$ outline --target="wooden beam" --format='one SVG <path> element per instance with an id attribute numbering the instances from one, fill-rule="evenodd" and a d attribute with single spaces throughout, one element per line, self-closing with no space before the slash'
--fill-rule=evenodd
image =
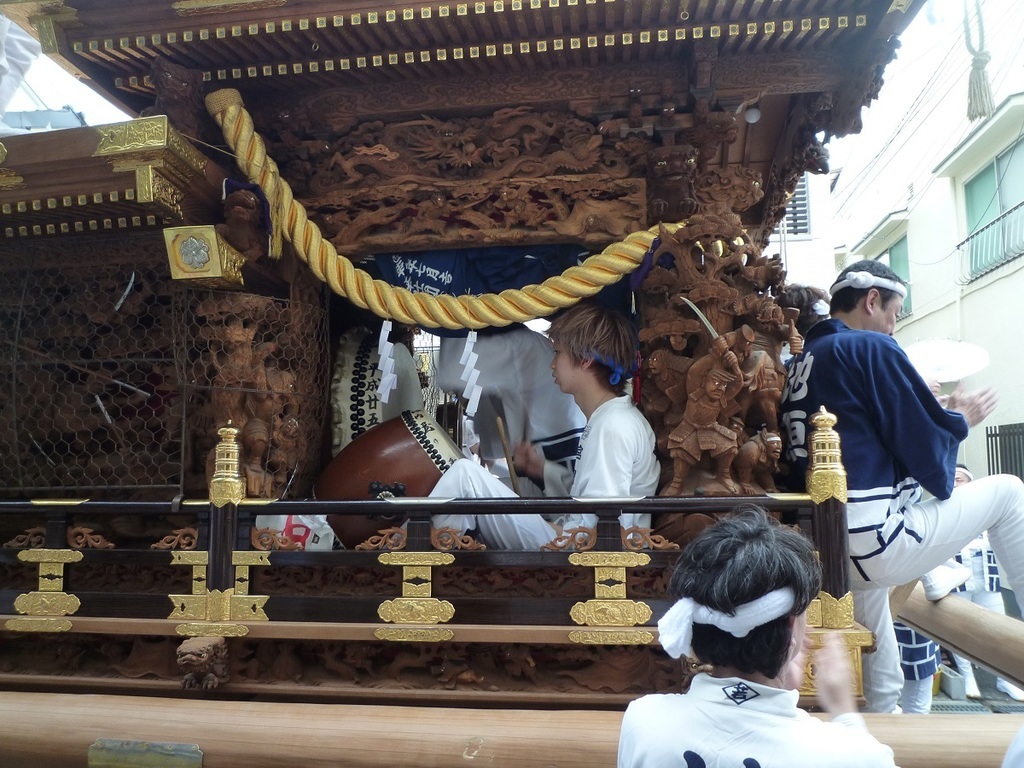
<path id="1" fill-rule="evenodd" d="M 905 584 L 890 589 L 889 596 L 889 602 L 890 612 L 892 616 L 897 616 L 901 610 L 919 582 L 918 578 Z"/>
<path id="2" fill-rule="evenodd" d="M 277 768 L 282 765 L 301 765 L 308 768 L 442 768 L 466 765 L 468 761 L 484 762 L 491 768 L 511 768 L 542 763 L 553 768 L 610 768 L 615 765 L 621 713 L 583 710 L 563 711 L 497 710 L 223 701 L 118 696 L 2 692 L 0 696 L 0 720 L 5 726 L 0 744 L 0 764 L 14 768 L 86 768 L 88 747 L 100 738 L 194 744 L 202 751 L 204 768 Z M 1024 715 L 934 715 L 918 718 L 895 715 L 867 715 L 868 727 L 877 738 L 893 747 L 897 763 L 904 768 L 998 768 L 1012 738 L 1024 724 Z"/>
<path id="3" fill-rule="evenodd" d="M 917 585 L 897 615 L 900 620 L 958 654 L 966 656 L 998 676 L 1009 680 L 1019 686 L 1024 686 L 1024 657 L 1020 650 L 1024 644 L 1024 622 L 985 609 L 967 600 L 950 597 L 934 602 L 927 600 L 923 587 Z"/>
<path id="4" fill-rule="evenodd" d="M 390 625 L 381 623 L 281 621 L 237 622 L 248 629 L 247 638 L 261 639 L 376 642 L 375 631 L 388 627 L 413 628 L 413 625 Z M 549 626 L 528 624 L 511 625 L 439 624 L 435 626 L 452 630 L 458 642 L 564 644 L 571 644 L 569 634 L 582 628 L 577 625 Z M 136 619 L 71 616 L 74 633 L 181 637 L 175 631 L 182 621 L 167 619 Z M 0 627 L 7 620 L 19 618 L 16 614 L 0 614 Z M 656 639 L 657 631 L 655 626 L 639 626 L 638 630 L 650 631 Z"/>

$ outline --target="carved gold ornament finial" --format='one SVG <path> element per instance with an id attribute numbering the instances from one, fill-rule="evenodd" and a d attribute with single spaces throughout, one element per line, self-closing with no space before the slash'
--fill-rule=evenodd
<path id="1" fill-rule="evenodd" d="M 211 503 L 219 507 L 230 503 L 238 505 L 245 496 L 245 481 L 240 469 L 240 447 L 237 441 L 240 430 L 229 421 L 227 425 L 218 430 L 219 441 L 215 449 L 215 470 L 210 483 L 209 494 Z"/>
<path id="2" fill-rule="evenodd" d="M 840 436 L 834 429 L 838 418 L 821 407 L 819 411 L 809 419 L 815 430 L 811 433 L 809 461 L 806 477 L 807 492 L 817 505 L 832 497 L 843 502 L 847 502 L 847 476 L 841 459 Z"/>

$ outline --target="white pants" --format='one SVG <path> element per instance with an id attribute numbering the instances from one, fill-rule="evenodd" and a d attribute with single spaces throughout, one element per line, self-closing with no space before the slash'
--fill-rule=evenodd
<path id="1" fill-rule="evenodd" d="M 548 543 L 558 535 L 557 529 L 538 514 L 513 515 L 509 514 L 491 515 L 435 515 L 431 521 L 435 528 L 446 527 L 455 529 L 462 533 L 477 526 L 486 544 L 496 549 L 535 550 Z M 460 459 L 443 475 L 429 495 L 434 498 L 516 498 L 516 494 L 483 467 L 466 459 Z"/>
<path id="2" fill-rule="evenodd" d="M 894 711 L 904 682 L 899 661 L 899 652 L 889 608 L 888 588 L 912 581 L 952 557 L 984 530 L 988 530 L 990 542 L 1006 578 L 1017 594 L 1024 594 L 1024 483 L 1016 476 L 998 475 L 979 479 L 955 489 L 948 500 L 930 499 L 907 509 L 904 515 L 907 526 L 922 537 L 920 543 L 905 530 L 891 543 L 883 554 L 862 563 L 873 581 L 865 582 L 854 568 L 850 570 L 856 620 L 875 633 L 877 650 L 864 656 L 864 691 L 867 702 L 866 711 L 888 713 Z"/>
<path id="3" fill-rule="evenodd" d="M 900 700 L 901 707 L 904 714 L 929 714 L 933 696 L 934 675 L 920 680 L 905 680 L 902 689 L 902 696 Z"/>

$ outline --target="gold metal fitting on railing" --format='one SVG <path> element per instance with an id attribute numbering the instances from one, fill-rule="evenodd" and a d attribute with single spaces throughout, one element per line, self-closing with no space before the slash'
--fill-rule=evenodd
<path id="1" fill-rule="evenodd" d="M 14 607 L 17 612 L 27 616 L 8 620 L 4 625 L 7 630 L 19 632 L 66 632 L 71 630 L 73 622 L 63 617 L 77 612 L 80 606 L 79 598 L 63 591 L 64 564 L 82 561 L 83 555 L 80 551 L 60 549 L 30 549 L 18 552 L 19 561 L 39 563 L 39 591 L 20 594 L 14 601 Z"/>
<path id="2" fill-rule="evenodd" d="M 821 407 L 819 411 L 810 418 L 810 422 L 815 428 L 811 435 L 810 442 L 809 465 L 806 474 L 806 485 L 808 494 L 815 503 L 819 504 L 830 498 L 834 498 L 845 503 L 847 499 L 847 475 L 841 459 L 840 437 L 834 428 L 838 418 Z"/>
<path id="3" fill-rule="evenodd" d="M 568 557 L 573 565 L 594 568 L 595 599 L 576 603 L 570 610 L 570 617 L 575 623 L 596 629 L 575 630 L 569 633 L 569 638 L 573 643 L 603 645 L 644 645 L 652 643 L 654 639 L 653 632 L 631 628 L 651 620 L 653 612 L 646 603 L 627 599 L 626 582 L 626 568 L 650 564 L 650 555 L 638 552 L 575 552 Z"/>
<path id="4" fill-rule="evenodd" d="M 210 483 L 209 494 L 211 503 L 218 507 L 222 507 L 228 504 L 239 504 L 245 497 L 246 483 L 241 471 L 240 458 L 240 447 L 237 440 L 240 430 L 229 422 L 217 431 L 220 439 L 215 449 L 215 470 Z"/>
<path id="5" fill-rule="evenodd" d="M 269 598 L 265 595 L 249 595 L 249 566 L 269 566 L 269 554 L 264 552 L 232 552 L 232 562 L 235 567 L 235 578 L 234 587 L 226 590 L 209 590 L 206 579 L 209 553 L 204 551 L 172 553 L 172 565 L 186 565 L 192 567 L 192 595 L 168 595 L 173 607 L 168 619 L 186 621 L 176 627 L 177 634 L 187 636 L 215 636 L 232 637 L 248 635 L 248 627 L 239 622 L 267 621 L 269 616 L 262 610 Z"/>
<path id="6" fill-rule="evenodd" d="M 455 615 L 455 608 L 448 600 L 440 600 L 432 596 L 432 567 L 451 564 L 456 560 L 452 554 L 438 552 L 387 552 L 377 558 L 383 564 L 403 567 L 402 586 L 402 596 L 382 602 L 378 608 L 378 616 L 388 623 L 423 625 L 431 625 L 450 621 Z M 383 627 L 375 630 L 374 634 L 379 640 L 414 642 L 440 642 L 454 639 L 454 632 L 449 629 L 429 627 Z"/>

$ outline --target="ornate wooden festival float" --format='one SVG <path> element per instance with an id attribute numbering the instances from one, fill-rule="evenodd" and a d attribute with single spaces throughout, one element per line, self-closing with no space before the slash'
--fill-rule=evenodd
<path id="1" fill-rule="evenodd" d="M 568 756 L 555 742 L 644 692 L 683 689 L 691 675 L 659 650 L 654 624 L 666 607 L 666 573 L 679 545 L 741 498 L 754 500 L 816 536 L 827 579 L 812 624 L 842 631 L 857 665 L 873 638 L 854 624 L 845 566 L 844 478 L 832 418 L 821 414 L 809 495 L 776 492 L 781 345 L 799 345 L 792 318 L 774 303 L 786 271 L 763 250 L 802 174 L 828 172 L 826 140 L 856 131 L 919 0 L 839 2 L 528 0 L 411 4 L 312 3 L 306 0 L 181 0 L 0 2 L 0 9 L 39 38 L 45 53 L 139 118 L 122 123 L 4 139 L 0 161 L 0 306 L 6 333 L 0 358 L 0 494 L 0 701 L 17 737 L 0 742 L 6 765 L 99 765 L 109 752 L 126 761 L 141 742 L 189 741 L 178 726 L 224 715 L 203 705 L 260 706 L 280 732 L 324 715 L 299 702 L 332 703 L 339 717 L 369 717 L 374 729 L 424 717 L 394 705 L 584 709 L 548 732 L 529 714 L 535 750 Z M 598 527 L 540 552 L 495 551 L 429 522 L 439 503 L 372 498 L 370 487 L 339 501 L 312 500 L 314 483 L 329 461 L 332 352 L 352 305 L 405 325 L 453 330 L 502 326 L 542 316 L 629 280 L 640 320 L 642 408 L 657 434 L 664 470 L 660 498 L 585 502 Z M 414 292 L 379 279 L 380 255 L 430 273 L 429 253 L 512 247 L 588 252 L 581 265 L 559 263 L 534 283 L 484 295 Z M 371 537 L 351 550 L 305 549 L 295 532 L 256 526 L 256 515 L 327 516 L 376 519 Z M 305 753 L 309 765 L 374 765 L 380 742 L 362 745 L 354 727 L 341 739 L 262 747 L 247 766 Z M 445 764 L 469 756 L 466 735 L 435 725 L 441 745 L 393 751 L 386 764 Z M 527 499 L 447 502 L 442 511 L 556 513 L 584 501 Z M 380 486 L 407 480 L 408 464 L 378 448 L 355 450 Z M 162 726 L 146 726 L 128 693 L 161 696 Z M 62 742 L 33 729 L 59 718 L 54 706 L 79 723 Z M 242 753 L 212 737 L 198 747 L 218 766 Z M 652 513 L 655 529 L 619 530 L 622 510 Z M 601 739 L 585 764 L 611 763 L 615 742 Z M 529 761 L 528 754 L 490 750 L 476 746 L 502 765 Z M 1019 660 L 999 659 L 1004 675 L 1020 680 Z M 914 753 L 895 738 L 900 764 L 914 765 Z M 713 423 L 714 445 L 690 438 Z M 1005 744 L 1017 724 L 1003 724 L 994 740 Z"/>

